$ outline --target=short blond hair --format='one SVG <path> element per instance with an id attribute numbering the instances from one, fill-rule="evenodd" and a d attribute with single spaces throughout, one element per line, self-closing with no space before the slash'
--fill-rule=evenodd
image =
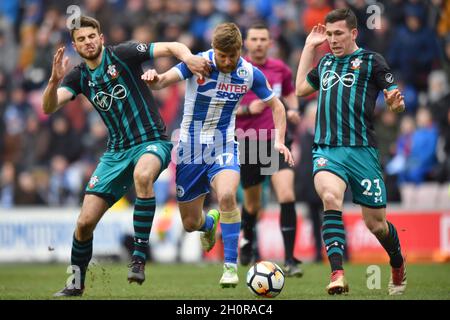
<path id="1" fill-rule="evenodd" d="M 222 23 L 217 25 L 213 32 L 212 43 L 212 47 L 219 50 L 224 52 L 228 52 L 242 49 L 242 35 L 238 27 L 235 23 Z"/>

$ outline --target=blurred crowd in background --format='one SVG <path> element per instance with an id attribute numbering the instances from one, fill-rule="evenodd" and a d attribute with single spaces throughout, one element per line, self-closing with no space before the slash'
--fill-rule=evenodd
<path id="1" fill-rule="evenodd" d="M 68 17 L 67 8 L 71 5 L 78 5 L 84 14 L 98 18 L 108 46 L 131 40 L 147 43 L 155 41 L 179 41 L 189 46 L 194 53 L 210 48 L 212 30 L 217 23 L 232 21 L 241 26 L 243 34 L 252 22 L 264 20 L 270 28 L 274 43 L 270 53 L 290 65 L 295 75 L 305 39 L 314 25 L 323 22 L 326 14 L 334 8 L 351 7 L 359 19 L 358 46 L 381 53 L 386 58 L 405 97 L 407 111 L 401 115 L 388 112 L 381 95 L 376 108 L 374 121 L 379 144 L 380 160 L 385 170 L 389 201 L 402 202 L 401 189 L 403 185 L 419 185 L 430 182 L 443 186 L 449 186 L 450 177 L 450 0 L 400 0 L 384 1 L 356 0 L 88 0 L 9 0 L 0 2 L 0 207 L 7 208 L 24 205 L 78 206 L 81 202 L 85 185 L 106 147 L 107 131 L 97 113 L 82 95 L 50 117 L 41 112 L 42 94 L 51 73 L 53 55 L 57 48 L 64 45 L 72 67 L 81 61 L 72 47 L 66 23 Z M 294 128 L 296 140 L 293 147 L 297 162 L 297 194 L 300 201 L 307 200 L 314 188 L 311 181 L 302 178 L 303 172 L 311 170 L 311 160 L 307 161 L 314 127 L 314 108 L 316 96 L 299 100 L 303 117 L 301 124 Z M 183 109 L 184 85 L 180 84 L 153 93 L 170 135 L 180 124 Z M 161 203 L 174 198 L 174 166 L 160 177 L 157 201 Z M 380 24 L 374 29 L 369 29 L 366 22 L 372 12 L 367 13 L 367 7 L 375 3 L 381 10 Z M 168 58 L 160 58 L 144 66 L 164 72 L 177 62 Z M 318 58 L 329 50 L 325 45 L 318 54 Z"/>

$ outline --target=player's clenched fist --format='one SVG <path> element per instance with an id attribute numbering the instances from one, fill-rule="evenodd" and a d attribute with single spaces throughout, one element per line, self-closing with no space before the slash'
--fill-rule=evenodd
<path id="1" fill-rule="evenodd" d="M 153 84 L 157 83 L 159 79 L 158 73 L 153 69 L 148 69 L 140 78 L 150 85 Z"/>

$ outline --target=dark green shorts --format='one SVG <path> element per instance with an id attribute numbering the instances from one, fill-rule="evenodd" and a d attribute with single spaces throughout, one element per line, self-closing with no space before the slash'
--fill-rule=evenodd
<path id="1" fill-rule="evenodd" d="M 168 141 L 158 140 L 143 143 L 135 146 L 125 151 L 119 152 L 114 152 L 108 151 L 103 154 L 97 167 L 92 175 L 88 184 L 85 190 L 85 194 L 94 194 L 99 196 L 106 200 L 110 206 L 111 206 L 123 196 L 126 194 L 133 182 L 133 174 L 135 166 L 142 155 L 149 153 L 156 155 L 159 159 L 161 163 L 161 167 L 157 177 L 167 167 L 170 162 L 171 158 L 172 143 Z"/>
<path id="2" fill-rule="evenodd" d="M 386 197 L 386 190 L 381 169 L 378 158 L 378 152 L 376 148 L 370 147 L 332 147 L 320 145 L 313 148 L 313 175 L 322 170 L 331 172 L 342 178 L 351 189 L 354 203 L 373 208 L 381 208 L 386 207 L 387 198 Z"/>

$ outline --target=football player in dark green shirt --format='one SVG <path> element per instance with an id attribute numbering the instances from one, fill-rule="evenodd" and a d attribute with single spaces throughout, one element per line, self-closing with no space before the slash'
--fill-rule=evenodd
<path id="1" fill-rule="evenodd" d="M 78 296 L 83 294 L 86 271 L 92 255 L 93 232 L 97 224 L 105 212 L 128 191 L 129 187 L 134 183 L 137 196 L 134 208 L 134 250 L 127 281 L 141 284 L 145 279 L 144 269 L 150 233 L 155 211 L 155 197 L 153 189 L 153 183 L 170 162 L 172 145 L 166 133 L 166 129 L 152 95 L 145 82 L 141 79 L 143 62 L 157 57 L 174 56 L 187 64 L 190 70 L 201 77 L 208 74 L 210 69 L 208 60 L 193 55 L 185 45 L 174 42 L 168 43 L 156 42 L 151 44 L 131 42 L 120 44 L 116 46 L 105 46 L 99 22 L 91 17 L 81 16 L 79 26 L 71 30 L 72 43 L 74 48 L 84 61 L 67 73 L 68 58 L 63 58 L 64 47 L 58 49 L 54 57 L 52 73 L 43 96 L 43 108 L 45 113 L 51 114 L 79 94 L 83 94 L 92 104 L 100 115 L 109 132 L 109 142 L 106 150 L 86 187 L 84 200 L 73 237 L 71 256 L 71 264 L 75 274 L 73 282 L 54 296 Z"/>
<path id="2" fill-rule="evenodd" d="M 354 202 L 361 205 L 364 220 L 368 228 L 377 238 L 389 255 L 392 272 L 388 290 L 391 295 L 404 293 L 406 285 L 405 265 L 396 228 L 386 218 L 386 191 L 380 164 L 373 125 L 373 112 L 379 91 L 383 91 L 386 104 L 392 112 L 402 112 L 405 108 L 403 97 L 385 60 L 380 54 L 359 48 L 355 42 L 358 34 L 356 17 L 350 9 L 338 9 L 331 12 L 326 16 L 325 25 L 320 24 L 315 26 L 307 38 L 299 64 L 296 81 L 296 92 L 298 96 L 305 96 L 319 90 L 313 155 L 314 167 L 314 186 L 324 205 L 324 218 L 322 234 L 332 271 L 330 284 L 326 287 L 329 294 L 339 294 L 348 292 L 348 285 L 344 277 L 343 262 L 343 253 L 345 242 L 342 215 L 344 194 L 347 187 L 351 188 Z M 323 56 L 317 66 L 313 68 L 314 49 L 327 40 L 333 53 Z"/>

